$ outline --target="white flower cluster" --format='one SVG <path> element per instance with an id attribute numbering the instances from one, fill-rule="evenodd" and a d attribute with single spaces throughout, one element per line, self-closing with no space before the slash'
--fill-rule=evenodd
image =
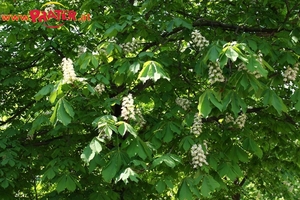
<path id="1" fill-rule="evenodd" d="M 242 114 L 239 116 L 237 118 L 234 122 L 234 124 L 238 125 L 238 126 L 240 129 L 244 127 L 247 117 L 246 114 L 242 113 L 244 114 Z"/>
<path id="2" fill-rule="evenodd" d="M 283 79 L 285 82 L 290 81 L 295 81 L 297 76 L 298 71 L 299 69 L 297 64 L 294 69 L 289 66 L 288 67 L 285 71 L 283 75 L 284 79 Z"/>
<path id="3" fill-rule="evenodd" d="M 252 72 L 251 71 L 247 69 L 246 65 L 244 63 L 240 63 L 239 65 L 238 63 L 238 71 L 242 71 L 243 70 L 248 72 L 246 73 L 248 73 L 255 76 L 256 79 L 257 77 L 257 79 L 262 77 L 262 75 L 256 70 Z"/>
<path id="4" fill-rule="evenodd" d="M 64 83 L 71 83 L 78 79 L 76 76 L 73 66 L 73 63 L 71 59 L 67 58 L 63 58 L 62 61 L 62 67 L 64 79 L 63 80 Z"/>
<path id="5" fill-rule="evenodd" d="M 199 136 L 202 132 L 202 119 L 201 114 L 200 116 L 197 112 L 194 117 L 194 121 L 191 129 L 191 133 L 192 133 L 197 136 Z"/>
<path id="6" fill-rule="evenodd" d="M 191 104 L 191 102 L 187 99 L 178 97 L 179 98 L 176 98 L 175 102 L 177 102 L 175 103 L 184 109 L 184 110 L 188 110 Z"/>
<path id="7" fill-rule="evenodd" d="M 105 85 L 103 84 L 97 84 L 95 88 L 94 88 L 96 91 L 97 92 L 101 95 L 105 90 Z"/>
<path id="8" fill-rule="evenodd" d="M 135 116 L 134 101 L 132 95 L 133 94 L 129 94 L 125 97 L 123 97 L 122 102 L 121 113 L 121 117 L 122 117 L 126 120 L 130 119 L 134 119 L 134 120 L 136 119 Z"/>
<path id="9" fill-rule="evenodd" d="M 227 123 L 232 123 L 236 125 L 241 129 L 244 127 L 247 117 L 246 114 L 242 113 L 244 114 L 239 115 L 236 119 L 235 121 L 232 115 L 227 113 L 224 120 L 226 124 Z"/>
<path id="10" fill-rule="evenodd" d="M 61 64 L 63 72 L 63 83 L 72 83 L 77 80 L 77 81 L 81 81 L 85 83 L 84 80 L 86 80 L 86 78 L 78 78 L 75 73 L 73 66 L 73 61 L 71 59 L 67 58 L 63 58 L 62 60 L 62 64 Z"/>
<path id="11" fill-rule="evenodd" d="M 234 119 L 232 115 L 227 113 L 226 114 L 225 119 L 225 123 L 229 123 L 234 122 Z"/>
<path id="12" fill-rule="evenodd" d="M 78 49 L 78 54 L 80 55 L 86 52 L 87 48 L 88 47 L 83 46 L 79 46 Z"/>
<path id="13" fill-rule="evenodd" d="M 122 102 L 121 113 L 121 117 L 125 120 L 131 119 L 137 122 L 137 126 L 142 127 L 146 124 L 146 121 L 142 115 L 142 113 L 140 109 L 135 107 L 134 102 L 132 95 L 133 94 L 128 94 L 127 96 L 123 97 Z"/>
<path id="14" fill-rule="evenodd" d="M 47 12 L 47 13 L 51 10 L 53 13 L 54 11 L 54 9 L 55 5 L 53 4 L 48 4 L 46 8 L 45 7 L 45 12 Z"/>
<path id="15" fill-rule="evenodd" d="M 194 144 L 191 149 L 192 161 L 193 168 L 197 168 L 203 166 L 203 164 L 209 165 L 208 164 L 206 160 L 206 156 L 202 147 L 200 144 Z M 206 155 L 207 153 L 207 148 L 206 150 Z"/>
<path id="16" fill-rule="evenodd" d="M 203 36 L 201 34 L 198 30 L 194 30 L 191 34 L 192 35 L 191 37 L 192 41 L 195 45 L 195 46 L 199 48 L 200 51 L 204 49 L 205 47 L 209 45 L 209 41 Z"/>
<path id="17" fill-rule="evenodd" d="M 223 77 L 222 71 L 219 65 L 220 64 L 217 64 L 209 63 L 208 68 L 209 66 L 209 80 L 211 84 L 214 84 L 216 82 L 224 82 L 225 80 L 224 75 Z"/>
<path id="18" fill-rule="evenodd" d="M 134 53 L 137 49 L 139 46 L 139 45 L 138 41 L 134 38 L 133 37 L 132 42 L 128 42 L 124 44 L 120 44 L 120 46 L 123 50 L 124 54 Z"/>

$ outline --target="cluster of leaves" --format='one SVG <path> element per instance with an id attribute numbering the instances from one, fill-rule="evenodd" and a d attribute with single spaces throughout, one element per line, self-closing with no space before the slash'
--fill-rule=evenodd
<path id="1" fill-rule="evenodd" d="M 33 199 L 146 199 L 239 199 L 243 197 L 269 199 L 283 198 L 292 199 L 299 196 L 299 129 L 300 92 L 298 76 L 294 82 L 285 83 L 282 76 L 288 65 L 295 66 L 300 55 L 297 1 L 265 0 L 249 1 L 196 1 L 176 0 L 168 2 L 153 0 L 140 1 L 104 0 L 67 1 L 61 0 L 61 4 L 79 13 L 91 13 L 92 19 L 87 22 L 65 22 L 63 27 L 56 29 L 47 28 L 41 23 L 14 21 L 0 21 L 0 67 L 0 157 L 0 199 L 28 198 Z M 146 123 L 141 126 L 137 121 L 131 120 L 124 121 L 120 116 L 122 98 L 132 93 L 136 106 L 140 108 Z M 24 13 L 42 6 L 44 2 L 8 1 L 0 4 L 0 14 L 11 14 Z M 207 145 L 207 165 L 195 170 L 191 164 L 190 147 L 204 141 Z M 84 77 L 86 81 L 78 81 L 68 84 L 62 83 L 63 75 L 60 64 L 63 58 L 70 58 L 74 63 L 74 68 L 78 77 Z M 219 64 L 226 82 L 209 84 L 208 63 Z M 208 40 L 210 45 L 200 51 L 191 44 L 191 34 L 196 28 Z M 236 119 L 241 113 L 247 114 L 247 121 L 242 129 L 232 123 L 225 123 L 226 114 L 231 112 Z M 202 114 L 203 130 L 198 137 L 190 132 L 196 112 Z M 121 44 L 131 42 L 134 37 L 140 44 L 135 51 L 125 53 Z M 175 102 L 178 97 L 187 99 L 192 103 L 186 111 Z M 100 96 L 95 89 L 96 84 L 105 84 L 105 89 Z M 239 63 L 245 65 L 248 70 L 238 70 Z M 79 47 L 85 47 L 87 52 L 81 52 Z M 254 72 L 260 74 L 260 78 L 255 77 Z"/>

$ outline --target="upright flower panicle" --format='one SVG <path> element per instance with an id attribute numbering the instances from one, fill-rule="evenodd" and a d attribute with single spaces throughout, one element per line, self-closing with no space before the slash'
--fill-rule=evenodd
<path id="1" fill-rule="evenodd" d="M 63 82 L 67 83 L 71 83 L 75 81 L 77 78 L 77 77 L 74 70 L 73 65 L 73 63 L 71 59 L 67 58 L 63 58 L 62 62 L 63 78 L 64 76 Z"/>
<path id="2" fill-rule="evenodd" d="M 73 66 L 73 61 L 71 59 L 67 58 L 63 58 L 62 61 L 62 65 L 61 63 L 63 74 L 63 82 L 66 83 L 73 83 L 75 81 L 80 81 L 84 82 L 85 79 L 86 81 L 86 78 L 78 78 L 75 73 Z"/>
<path id="3" fill-rule="evenodd" d="M 179 98 L 176 98 L 175 102 L 177 102 L 175 103 L 184 109 L 184 110 L 188 110 L 190 108 L 191 102 L 187 99 L 178 97 Z"/>
<path id="4" fill-rule="evenodd" d="M 198 30 L 195 30 L 191 33 L 191 37 L 192 41 L 196 47 L 198 47 L 200 51 L 204 49 L 205 47 L 209 45 L 209 41 L 203 36 L 201 34 Z"/>
<path id="5" fill-rule="evenodd" d="M 103 84 L 97 84 L 95 88 L 96 92 L 97 92 L 101 95 L 105 90 L 105 85 Z"/>
<path id="6" fill-rule="evenodd" d="M 242 113 L 244 114 L 242 114 L 239 116 L 237 118 L 234 122 L 234 124 L 238 125 L 238 126 L 241 130 L 244 126 L 247 118 L 246 114 Z"/>
<path id="7" fill-rule="evenodd" d="M 124 96 L 122 100 L 121 117 L 122 117 L 126 120 L 131 119 L 135 120 L 136 119 L 135 116 L 134 101 L 132 95 L 133 94 L 128 94 L 125 98 Z"/>
<path id="8" fill-rule="evenodd" d="M 243 63 L 239 63 L 238 66 L 238 71 L 243 71 L 241 70 L 247 71 L 247 73 L 255 76 L 256 79 L 257 77 L 257 79 L 262 77 L 262 75 L 258 72 L 260 71 L 256 70 L 252 72 L 251 71 L 247 69 L 246 65 Z"/>
<path id="9" fill-rule="evenodd" d="M 217 64 L 209 63 L 208 68 L 209 66 L 209 81 L 212 85 L 213 84 L 216 82 L 224 82 L 225 80 L 224 75 L 223 77 L 222 71 L 217 61 Z"/>
<path id="10" fill-rule="evenodd" d="M 202 119 L 201 114 L 200 116 L 197 112 L 194 117 L 194 121 L 191 129 L 191 134 L 192 132 L 195 136 L 199 136 L 202 132 Z"/>
<path id="11" fill-rule="evenodd" d="M 194 144 L 191 149 L 192 161 L 192 165 L 194 169 L 195 167 L 195 169 L 199 167 L 202 167 L 204 163 L 205 164 L 208 165 L 207 161 L 206 160 L 206 156 L 204 151 L 201 145 L 202 144 Z"/>
<path id="12" fill-rule="evenodd" d="M 229 123 L 234 122 L 234 119 L 232 115 L 227 113 L 226 114 L 225 119 L 225 123 Z"/>
<path id="13" fill-rule="evenodd" d="M 132 42 L 128 42 L 123 44 L 120 44 L 120 46 L 123 50 L 124 54 L 134 53 L 137 49 L 139 46 L 139 45 L 138 41 L 134 38 L 133 37 Z"/>
<path id="14" fill-rule="evenodd" d="M 296 65 L 294 69 L 289 66 L 288 66 L 283 75 L 284 79 L 283 79 L 285 82 L 290 81 L 295 81 L 297 77 L 297 75 L 299 68 L 298 70 L 298 65 Z"/>

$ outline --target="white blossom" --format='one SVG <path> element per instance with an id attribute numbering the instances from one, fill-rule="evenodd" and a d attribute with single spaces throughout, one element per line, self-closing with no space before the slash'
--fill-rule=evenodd
<path id="1" fill-rule="evenodd" d="M 71 83 L 77 80 L 78 81 L 83 81 L 87 79 L 83 78 L 78 78 L 75 73 L 73 66 L 73 61 L 71 59 L 67 58 L 63 58 L 62 61 L 62 65 L 61 63 L 63 74 L 63 82 L 66 83 Z"/>
<path id="2" fill-rule="evenodd" d="M 134 119 L 134 120 L 136 119 L 135 116 L 134 101 L 132 95 L 133 94 L 128 94 L 125 98 L 124 96 L 122 100 L 121 117 L 122 117 L 126 120 L 130 119 Z"/>
<path id="3" fill-rule="evenodd" d="M 234 122 L 234 124 L 238 125 L 238 126 L 240 129 L 244 127 L 247 117 L 246 114 L 242 113 L 244 114 L 242 114 L 239 116 L 237 118 Z"/>
<path id="4" fill-rule="evenodd" d="M 73 63 L 71 59 L 67 58 L 63 58 L 62 63 L 62 67 L 64 79 L 62 80 L 66 83 L 71 83 L 77 79 L 77 77 L 74 70 L 73 65 Z"/>
<path id="5" fill-rule="evenodd" d="M 192 164 L 193 168 L 197 168 L 203 166 L 203 164 L 208 165 L 207 161 L 206 160 L 206 155 L 204 155 L 208 152 L 205 153 L 201 145 L 202 144 L 194 144 L 191 149 L 192 160 Z M 206 146 L 206 143 L 205 144 Z M 206 150 L 207 152 L 207 149 Z"/>
<path id="6" fill-rule="evenodd" d="M 121 49 L 122 48 L 125 55 L 130 53 L 134 53 L 139 47 L 139 45 L 138 41 L 134 38 L 133 37 L 132 42 L 128 42 L 123 44 L 120 44 Z"/>
<path id="7" fill-rule="evenodd" d="M 257 77 L 257 79 L 262 77 L 262 76 L 259 72 L 258 70 L 254 70 L 252 73 L 251 71 L 247 69 L 246 65 L 243 63 L 239 63 L 238 66 L 238 71 L 242 71 L 242 70 L 247 72 L 247 73 L 255 76 L 256 79 Z"/>
<path id="8" fill-rule="evenodd" d="M 225 123 L 229 123 L 234 122 L 234 119 L 232 115 L 227 113 L 226 114 L 225 119 Z"/>
<path id="9" fill-rule="evenodd" d="M 95 91 L 99 93 L 101 95 L 105 90 L 105 85 L 103 84 L 97 84 L 95 88 Z"/>
<path id="10" fill-rule="evenodd" d="M 202 119 L 201 115 L 197 114 L 195 114 L 194 119 L 194 121 L 191 129 L 191 133 L 192 133 L 197 136 L 199 136 L 202 132 Z"/>
<path id="11" fill-rule="evenodd" d="M 209 66 L 209 81 L 212 85 L 213 84 L 216 82 L 224 82 L 225 80 L 224 75 L 223 77 L 222 71 L 220 67 L 218 61 L 217 64 L 209 63 L 208 68 Z"/>
<path id="12" fill-rule="evenodd" d="M 54 12 L 54 9 L 55 5 L 53 4 L 48 4 L 45 8 L 45 12 L 49 13 L 48 12 L 50 11 Z"/>
<path id="13" fill-rule="evenodd" d="M 289 66 L 288 66 L 283 75 L 284 79 L 283 79 L 285 82 L 290 81 L 295 81 L 297 77 L 298 69 L 299 71 L 298 65 L 299 64 L 297 64 L 294 69 Z"/>
<path id="14" fill-rule="evenodd" d="M 175 102 L 177 102 L 175 103 L 184 109 L 184 110 L 188 110 L 191 104 L 191 102 L 187 99 L 178 97 L 179 98 L 176 98 Z"/>
<path id="15" fill-rule="evenodd" d="M 201 34 L 198 30 L 194 30 L 191 34 L 191 38 L 194 45 L 199 48 L 200 51 L 204 49 L 205 47 L 209 45 L 209 41 L 203 36 Z"/>

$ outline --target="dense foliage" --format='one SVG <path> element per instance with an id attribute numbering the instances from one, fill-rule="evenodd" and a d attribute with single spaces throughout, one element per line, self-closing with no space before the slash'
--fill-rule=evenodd
<path id="1" fill-rule="evenodd" d="M 300 53 L 299 2 L 295 0 L 196 1 L 176 0 L 116 1 L 100 0 L 70 1 L 63 0 L 44 6 L 44 1 L 1 1 L 0 6 L 1 17 L 0 24 L 0 155 L 0 199 L 166 199 L 298 199 L 300 195 L 299 179 L 300 173 L 299 128 L 300 92 L 299 87 L 298 62 Z M 46 23 L 42 22 L 3 20 L 3 16 L 18 14 L 27 15 L 30 10 L 47 8 L 49 13 L 52 9 L 75 10 L 77 15 L 90 14 L 91 21 L 63 21 L 63 26 L 56 28 L 45 27 L 61 23 L 52 19 Z"/>

